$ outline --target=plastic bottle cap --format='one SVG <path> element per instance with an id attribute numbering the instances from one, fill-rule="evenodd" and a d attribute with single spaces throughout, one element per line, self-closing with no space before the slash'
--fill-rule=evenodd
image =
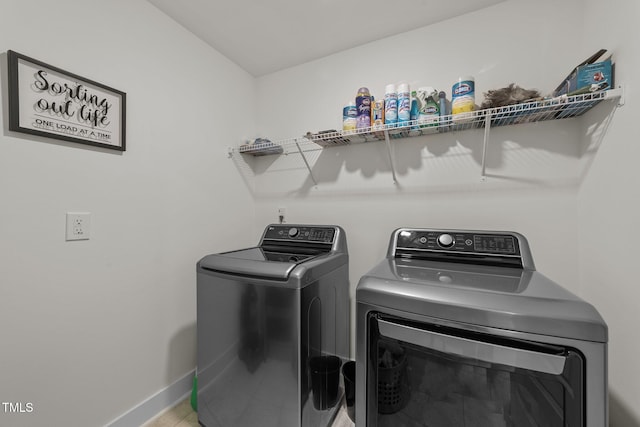
<path id="1" fill-rule="evenodd" d="M 410 92 L 409 91 L 409 85 L 405 83 L 403 83 L 398 85 L 398 93 Z"/>
<path id="2" fill-rule="evenodd" d="M 387 84 L 385 88 L 385 94 L 394 93 L 396 92 L 396 89 L 394 84 Z"/>

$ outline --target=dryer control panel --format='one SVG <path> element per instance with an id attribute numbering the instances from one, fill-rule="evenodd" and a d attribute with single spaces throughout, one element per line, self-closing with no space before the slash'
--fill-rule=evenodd
<path id="1" fill-rule="evenodd" d="M 432 250 L 484 254 L 505 255 L 519 255 L 520 253 L 517 236 L 505 234 L 487 234 L 463 232 L 445 231 L 411 230 L 403 230 L 398 233 L 396 247 L 404 249 Z"/>
<path id="2" fill-rule="evenodd" d="M 445 261 L 456 261 L 495 265 L 496 263 L 523 266 L 528 263 L 533 264 L 528 252 L 528 246 L 523 236 L 516 233 L 504 232 L 452 230 L 414 229 L 400 229 L 395 232 L 391 242 L 390 255 L 394 257 L 406 257 L 431 259 Z M 524 262 L 521 248 L 523 245 L 527 248 Z"/>

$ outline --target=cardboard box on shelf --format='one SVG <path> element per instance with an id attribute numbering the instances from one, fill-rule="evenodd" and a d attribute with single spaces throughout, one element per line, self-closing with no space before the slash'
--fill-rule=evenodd
<path id="1" fill-rule="evenodd" d="M 593 64 L 588 64 L 577 68 L 576 74 L 569 82 L 567 94 L 570 96 L 609 89 L 613 87 L 613 76 L 611 59 Z"/>
<path id="2" fill-rule="evenodd" d="M 611 60 L 612 54 L 605 49 L 599 49 L 599 50 L 577 65 L 572 71 L 558 86 L 553 92 L 552 96 L 571 95 L 575 95 L 609 89 L 613 87 L 614 67 Z"/>

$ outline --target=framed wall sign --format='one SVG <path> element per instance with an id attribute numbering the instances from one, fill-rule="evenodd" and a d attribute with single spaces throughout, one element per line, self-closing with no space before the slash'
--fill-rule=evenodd
<path id="1" fill-rule="evenodd" d="M 125 152 L 125 113 L 126 97 L 125 93 L 12 51 L 8 51 L 9 105 L 9 130 L 117 150 Z"/>

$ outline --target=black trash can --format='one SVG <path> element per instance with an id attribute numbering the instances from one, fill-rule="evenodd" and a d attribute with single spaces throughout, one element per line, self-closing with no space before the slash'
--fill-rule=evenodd
<path id="1" fill-rule="evenodd" d="M 339 395 L 339 382 L 341 361 L 339 357 L 335 356 L 318 356 L 312 357 L 309 361 L 309 367 L 311 379 L 311 385 L 313 397 L 313 403 L 316 410 L 325 410 L 333 407 L 337 403 Z"/>
<path id="2" fill-rule="evenodd" d="M 344 383 L 345 393 L 345 401 L 348 415 L 351 420 L 355 423 L 355 394 L 356 390 L 355 381 L 356 361 L 348 361 L 343 364 L 342 370 Z"/>

